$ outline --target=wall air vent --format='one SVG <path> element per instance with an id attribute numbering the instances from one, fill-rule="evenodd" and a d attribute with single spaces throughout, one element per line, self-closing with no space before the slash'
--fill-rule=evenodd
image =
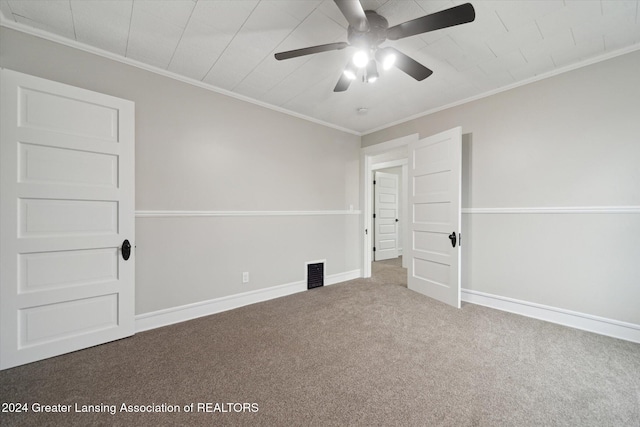
<path id="1" fill-rule="evenodd" d="M 307 289 L 311 289 L 323 286 L 324 284 L 324 263 L 321 262 L 317 263 L 311 263 L 307 264 Z"/>

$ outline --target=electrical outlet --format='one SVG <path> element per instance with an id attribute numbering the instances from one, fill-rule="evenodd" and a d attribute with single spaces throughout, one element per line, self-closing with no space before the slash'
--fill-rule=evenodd
<path id="1" fill-rule="evenodd" d="M 248 283 L 249 281 L 249 272 L 243 272 L 242 275 L 242 283 Z"/>

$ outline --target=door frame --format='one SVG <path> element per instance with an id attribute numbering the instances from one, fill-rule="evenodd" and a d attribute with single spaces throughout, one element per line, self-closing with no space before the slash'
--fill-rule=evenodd
<path id="1" fill-rule="evenodd" d="M 402 177 L 403 181 L 403 192 L 406 192 L 408 183 L 406 169 L 408 162 L 408 158 L 374 164 L 373 157 L 402 147 L 408 147 L 409 143 L 415 141 L 419 141 L 419 135 L 416 133 L 367 147 L 361 148 L 361 169 L 362 173 L 361 186 L 363 213 L 363 218 L 362 239 L 363 245 L 362 258 L 363 262 L 362 269 L 362 277 L 367 278 L 371 277 L 372 248 L 373 246 L 372 238 L 373 194 L 372 183 L 374 170 L 397 166 L 404 164 Z M 403 226 L 403 254 L 408 243 L 407 227 Z M 407 210 L 405 206 L 401 220 L 406 225 Z M 405 262 L 405 257 L 403 257 L 403 267 Z M 407 198 L 403 201 L 407 204 Z"/>

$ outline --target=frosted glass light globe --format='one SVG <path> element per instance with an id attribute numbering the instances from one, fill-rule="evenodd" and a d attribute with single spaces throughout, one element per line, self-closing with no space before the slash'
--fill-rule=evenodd
<path id="1" fill-rule="evenodd" d="M 347 78 L 351 80 L 355 80 L 356 76 L 354 70 L 349 69 L 345 69 L 343 72 L 343 73 Z"/>
<path id="2" fill-rule="evenodd" d="M 368 63 L 369 61 L 369 57 L 366 51 L 362 50 L 356 52 L 353 57 L 353 62 L 356 67 L 361 68 L 365 67 Z"/>
<path id="3" fill-rule="evenodd" d="M 392 53 L 385 55 L 385 57 L 383 63 L 383 69 L 385 70 L 389 70 L 394 64 L 396 60 L 396 55 Z"/>

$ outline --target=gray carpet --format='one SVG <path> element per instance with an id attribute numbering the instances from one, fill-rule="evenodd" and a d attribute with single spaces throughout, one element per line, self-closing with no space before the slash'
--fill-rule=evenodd
<path id="1" fill-rule="evenodd" d="M 358 279 L 138 334 L 134 337 L 0 372 L 0 401 L 73 405 L 116 405 L 116 413 L 0 413 L 1 425 L 196 425 L 335 426 L 356 425 L 463 426 L 640 426 L 640 345 L 469 304 L 458 311 L 408 290 L 398 259 L 373 264 L 374 277 L 369 280 Z M 179 404 L 181 413 L 120 413 L 122 405 Z M 184 413 L 184 405 L 210 403 L 212 412 Z"/>

